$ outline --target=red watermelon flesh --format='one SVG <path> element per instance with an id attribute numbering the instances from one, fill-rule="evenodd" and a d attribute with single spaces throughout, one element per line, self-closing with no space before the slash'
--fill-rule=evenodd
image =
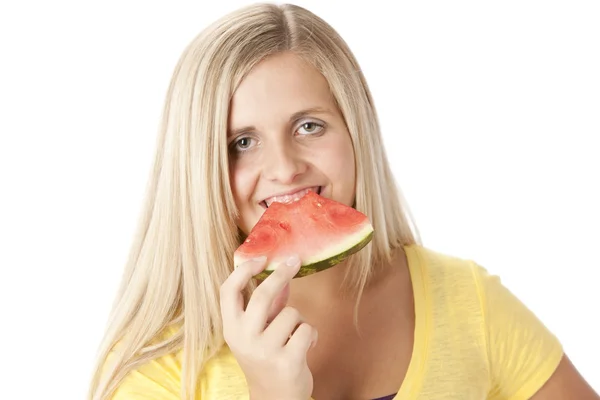
<path id="1" fill-rule="evenodd" d="M 268 267 L 256 278 L 263 279 L 279 266 L 284 263 L 290 255 L 295 254 L 300 257 L 302 265 L 296 277 L 305 276 L 328 268 L 339 263 L 360 250 L 371 241 L 374 230 L 366 215 L 352 208 L 311 191 L 298 200 L 287 204 L 275 202 L 268 208 L 243 242 L 234 253 L 234 263 L 235 267 L 255 257 L 267 256 Z"/>

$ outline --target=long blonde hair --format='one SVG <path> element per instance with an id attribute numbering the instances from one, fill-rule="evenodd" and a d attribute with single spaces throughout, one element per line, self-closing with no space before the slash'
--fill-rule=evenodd
<path id="1" fill-rule="evenodd" d="M 243 8 L 220 19 L 199 34 L 184 51 L 175 69 L 166 98 L 153 169 L 141 218 L 122 281 L 99 353 L 89 393 L 91 399 L 108 399 L 129 371 L 160 356 L 182 350 L 182 399 L 193 399 L 196 391 L 197 379 L 205 364 L 224 344 L 218 294 L 220 286 L 232 271 L 234 251 L 241 242 L 236 222 L 237 211 L 230 186 L 226 134 L 230 100 L 237 86 L 252 67 L 269 55 L 289 50 L 313 64 L 325 77 L 344 118 L 354 146 L 357 172 L 355 207 L 370 218 L 376 233 L 371 244 L 348 260 L 349 281 L 360 297 L 373 265 L 390 259 L 393 249 L 418 242 L 415 224 L 409 224 L 410 214 L 389 167 L 371 94 L 358 64 L 347 45 L 331 26 L 309 11 L 294 5 L 257 4 Z M 168 326 L 177 327 L 176 334 L 160 339 Z M 252 286 L 245 295 L 251 295 Z"/>

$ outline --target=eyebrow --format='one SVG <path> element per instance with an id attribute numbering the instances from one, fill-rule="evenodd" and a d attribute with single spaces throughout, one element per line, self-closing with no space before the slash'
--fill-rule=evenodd
<path id="1" fill-rule="evenodd" d="M 312 107 L 293 113 L 288 121 L 294 122 L 301 118 L 306 116 L 310 114 L 332 114 L 331 110 L 321 107 Z M 227 136 L 230 137 L 234 136 L 251 131 L 256 130 L 255 126 L 248 126 L 240 128 L 233 130 L 229 130 Z"/>

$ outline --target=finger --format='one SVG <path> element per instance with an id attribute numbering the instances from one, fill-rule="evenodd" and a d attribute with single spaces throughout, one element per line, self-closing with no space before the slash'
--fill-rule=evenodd
<path id="1" fill-rule="evenodd" d="M 292 357 L 298 360 L 305 360 L 308 350 L 316 345 L 318 338 L 317 330 L 307 323 L 303 322 L 296 330 L 288 341 L 285 347 Z"/>
<path id="2" fill-rule="evenodd" d="M 263 332 L 266 324 L 269 312 L 274 301 L 277 296 L 292 279 L 298 271 L 300 266 L 300 259 L 296 256 L 292 256 L 287 262 L 279 265 L 254 291 L 248 303 L 246 310 L 246 314 L 250 319 L 248 322 L 248 329 L 255 333 Z"/>
<path id="3" fill-rule="evenodd" d="M 288 282 L 284 287 L 277 295 L 271 306 L 267 315 L 267 324 L 274 320 L 277 316 L 287 304 L 289 298 L 290 290 L 290 286 Z"/>
<path id="4" fill-rule="evenodd" d="M 221 286 L 220 291 L 220 303 L 221 311 L 224 321 L 233 318 L 237 318 L 244 312 L 243 307 L 244 301 L 242 292 L 254 275 L 262 271 L 266 265 L 266 258 L 265 256 L 250 260 L 242 264 L 235 269 Z"/>
<path id="5" fill-rule="evenodd" d="M 288 340 L 298 326 L 304 322 L 303 318 L 299 311 L 292 307 L 285 307 L 269 325 L 264 331 L 263 336 L 268 343 L 278 346 L 283 346 Z"/>

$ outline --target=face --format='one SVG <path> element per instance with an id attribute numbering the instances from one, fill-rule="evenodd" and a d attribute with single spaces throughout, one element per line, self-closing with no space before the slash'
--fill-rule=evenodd
<path id="1" fill-rule="evenodd" d="M 288 202 L 302 195 L 307 189 L 317 191 L 320 195 L 350 206 L 354 203 L 355 185 L 355 163 L 352 142 L 342 116 L 336 105 L 325 78 L 312 66 L 291 53 L 283 53 L 269 57 L 254 67 L 241 83 L 232 99 L 229 124 L 228 140 L 232 189 L 240 215 L 238 226 L 247 235 L 272 201 Z"/>

